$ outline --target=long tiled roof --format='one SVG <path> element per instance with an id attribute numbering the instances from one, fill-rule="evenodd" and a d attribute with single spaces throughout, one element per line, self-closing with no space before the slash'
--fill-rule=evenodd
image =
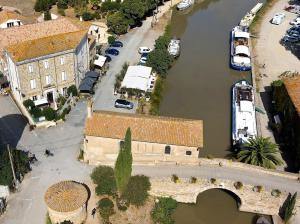
<path id="1" fill-rule="evenodd" d="M 179 145 L 191 147 L 203 147 L 203 120 L 196 120 L 176 118 L 155 116 L 137 115 L 121 113 L 98 111 L 93 113 L 92 117 L 87 119 L 86 123 L 85 132 L 86 136 L 93 136 L 120 139 L 124 139 L 127 128 L 130 127 L 132 134 L 132 140 L 136 141 L 157 143 L 175 145 Z"/>
<path id="2" fill-rule="evenodd" d="M 46 192 L 44 198 L 46 203 L 49 208 L 55 211 L 60 212 L 70 212 L 75 210 L 81 207 L 82 206 L 87 202 L 88 198 L 88 194 L 87 190 L 82 184 L 72 181 L 62 181 L 51 186 Z"/>
<path id="3" fill-rule="evenodd" d="M 0 11 L 0 23 L 3 23 L 7 21 L 8 20 L 13 19 L 17 19 L 22 20 L 26 18 L 21 15 L 15 12 L 8 11 L 2 10 L 4 11 Z"/>
<path id="4" fill-rule="evenodd" d="M 58 34 L 53 36 L 49 36 L 37 39 L 27 41 L 12 45 L 6 48 L 12 57 L 14 61 L 18 62 L 23 61 L 27 59 L 32 59 L 43 56 L 64 51 L 72 49 L 75 49 L 86 34 L 86 30 L 83 30 L 74 32 Z"/>
<path id="5" fill-rule="evenodd" d="M 297 76 L 284 79 L 284 83 L 291 100 L 294 106 L 295 107 L 298 114 L 300 117 L 300 75 Z"/>
<path id="6" fill-rule="evenodd" d="M 61 19 L 46 21 L 46 22 L 30 24 L 16 27 L 12 27 L 8 29 L 0 29 L 0 52 L 2 52 L 5 47 L 20 43 L 26 41 L 42 38 L 63 33 L 68 33 L 77 31 L 82 30 L 82 27 L 79 27 L 69 20 L 65 18 L 59 18 Z"/>

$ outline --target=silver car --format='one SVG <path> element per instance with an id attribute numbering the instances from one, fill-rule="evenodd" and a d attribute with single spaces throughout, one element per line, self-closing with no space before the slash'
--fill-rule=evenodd
<path id="1" fill-rule="evenodd" d="M 115 105 L 113 105 L 117 108 L 133 109 L 134 105 L 132 102 L 122 99 L 118 99 L 115 101 Z"/>

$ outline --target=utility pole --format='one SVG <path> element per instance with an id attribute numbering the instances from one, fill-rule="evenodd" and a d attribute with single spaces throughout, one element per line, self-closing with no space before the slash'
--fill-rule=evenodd
<path id="1" fill-rule="evenodd" d="M 19 183 L 16 177 L 14 168 L 13 161 L 10 149 L 9 144 L 7 144 L 7 148 L 9 156 L 11 167 L 13 175 L 14 180 L 15 188 L 18 189 Z"/>

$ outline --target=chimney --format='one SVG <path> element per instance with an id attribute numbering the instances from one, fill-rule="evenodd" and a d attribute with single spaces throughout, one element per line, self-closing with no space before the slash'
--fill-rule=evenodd
<path id="1" fill-rule="evenodd" d="M 93 108 L 93 103 L 91 99 L 89 99 L 87 103 L 87 118 L 91 118 L 92 116 L 93 110 L 92 106 Z"/>

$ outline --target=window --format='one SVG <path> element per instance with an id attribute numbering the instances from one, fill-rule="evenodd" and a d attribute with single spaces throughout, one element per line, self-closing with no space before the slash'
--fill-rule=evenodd
<path id="1" fill-rule="evenodd" d="M 44 65 L 45 69 L 48 69 L 49 67 L 49 62 L 48 61 L 44 61 Z"/>
<path id="2" fill-rule="evenodd" d="M 124 145 L 125 143 L 122 139 L 119 143 L 120 145 L 120 150 Z"/>
<path id="3" fill-rule="evenodd" d="M 165 145 L 165 154 L 170 154 L 171 152 L 171 148 L 168 144 L 166 147 Z"/>
<path id="4" fill-rule="evenodd" d="M 32 100 L 35 101 L 37 100 L 37 96 L 32 96 Z"/>
<path id="5" fill-rule="evenodd" d="M 34 72 L 33 71 L 33 66 L 32 65 L 28 65 L 29 74 L 30 73 Z"/>
<path id="6" fill-rule="evenodd" d="M 51 82 L 51 77 L 52 76 L 48 75 L 46 77 L 46 85 L 49 85 Z"/>
<path id="7" fill-rule="evenodd" d="M 61 57 L 60 60 L 60 64 L 63 65 L 64 63 L 64 57 Z"/>
<path id="8" fill-rule="evenodd" d="M 8 24 L 7 22 L 7 27 L 13 27 L 14 26 L 14 22 L 9 22 Z"/>
<path id="9" fill-rule="evenodd" d="M 192 151 L 188 151 L 190 150 L 186 151 L 186 155 L 190 156 L 191 154 L 192 156 Z"/>
<path id="10" fill-rule="evenodd" d="M 67 96 L 67 87 L 63 87 L 65 88 L 62 88 L 62 92 L 63 96 Z"/>
<path id="11" fill-rule="evenodd" d="M 31 89 L 35 89 L 36 87 L 36 80 L 34 79 L 32 80 L 30 80 L 30 85 Z"/>
<path id="12" fill-rule="evenodd" d="M 61 78 L 63 82 L 64 81 L 66 80 L 66 72 L 64 70 L 61 74 Z"/>

